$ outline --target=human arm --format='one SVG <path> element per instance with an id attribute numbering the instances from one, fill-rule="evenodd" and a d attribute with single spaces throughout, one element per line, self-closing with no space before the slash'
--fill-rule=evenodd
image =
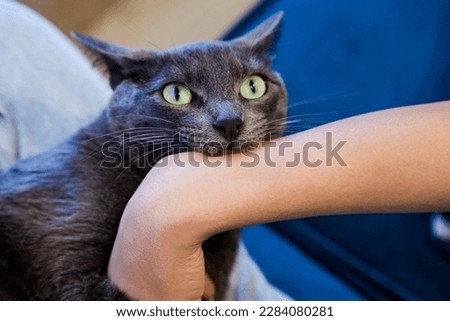
<path id="1" fill-rule="evenodd" d="M 449 139 L 450 102 L 392 109 L 358 116 L 325 125 L 277 140 L 278 147 L 283 142 L 292 142 L 293 146 L 284 150 L 284 157 L 277 148 L 270 148 L 270 158 L 277 166 L 269 166 L 265 160 L 268 147 L 255 150 L 261 161 L 254 166 L 244 167 L 242 162 L 252 161 L 244 153 L 215 159 L 224 161 L 219 166 L 209 167 L 203 160 L 203 154 L 185 154 L 169 157 L 167 167 L 153 169 L 131 200 L 124 214 L 110 263 L 110 278 L 133 298 L 148 299 L 198 299 L 203 292 L 204 270 L 200 243 L 211 235 L 229 229 L 259 223 L 311 216 L 346 213 L 409 212 L 441 211 L 450 209 L 450 149 Z M 333 162 L 331 166 L 308 167 L 302 162 L 293 168 L 284 165 L 310 141 L 322 145 L 323 149 L 309 148 L 309 161 L 325 160 L 327 131 L 332 133 L 332 148 L 342 141 L 347 141 L 338 153 L 347 166 Z M 144 271 L 156 271 L 156 275 L 152 272 L 146 280 L 141 278 Z M 233 166 L 226 166 L 225 157 L 231 157 Z M 184 160 L 185 168 L 176 165 L 176 160 Z M 192 161 L 192 157 L 200 161 L 197 167 Z M 157 244 L 156 249 L 141 244 Z M 131 237 L 130 231 L 136 231 Z"/>

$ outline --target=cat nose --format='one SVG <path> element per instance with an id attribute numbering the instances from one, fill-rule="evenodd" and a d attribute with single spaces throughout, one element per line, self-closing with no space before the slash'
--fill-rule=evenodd
<path id="1" fill-rule="evenodd" d="M 221 114 L 217 118 L 213 123 L 213 127 L 220 131 L 225 137 L 231 141 L 236 138 L 244 122 L 240 116 L 236 114 L 224 114 L 226 115 Z"/>

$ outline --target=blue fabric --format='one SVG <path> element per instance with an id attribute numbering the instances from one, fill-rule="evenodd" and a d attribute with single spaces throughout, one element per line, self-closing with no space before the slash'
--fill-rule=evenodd
<path id="1" fill-rule="evenodd" d="M 275 53 L 274 67 L 285 79 L 289 95 L 289 117 L 303 115 L 304 125 L 292 125 L 286 133 L 290 133 L 349 116 L 387 108 L 450 99 L 450 0 L 382 0 L 372 1 L 350 0 L 280 0 L 264 2 L 226 36 L 231 38 L 244 33 L 278 10 L 284 10 L 285 14 Z M 429 217 L 425 215 L 366 215 L 362 216 L 318 218 L 272 225 L 273 233 L 280 233 L 296 246 L 299 252 L 304 251 L 340 279 L 369 299 L 450 299 L 450 258 L 437 250 L 433 245 L 429 235 Z M 266 262 L 268 240 L 258 239 L 259 246 L 250 246 L 250 252 L 266 273 L 274 273 L 274 266 L 280 261 Z M 296 287 L 302 291 L 285 289 L 292 297 L 300 299 L 306 291 L 315 291 L 311 281 L 307 285 L 299 280 Z M 277 255 L 292 257 L 292 264 L 305 265 L 303 260 L 295 259 L 291 247 L 280 246 Z M 318 299 L 331 297 L 331 293 L 324 291 Z M 248 235 L 247 245 L 259 235 Z M 324 276 L 317 272 L 316 281 L 321 283 Z M 293 277 L 287 274 L 279 285 Z M 269 280 L 277 280 L 280 276 L 268 276 Z M 347 298 L 343 291 L 341 298 Z"/>
<path id="2" fill-rule="evenodd" d="M 278 288 L 298 300 L 360 300 L 364 298 L 344 282 L 337 278 L 325 267 L 309 257 L 307 254 L 283 236 L 275 232 L 268 226 L 260 225 L 250 227 L 243 230 L 242 235 L 244 241 L 247 248 L 250 253 L 261 253 L 256 257 L 258 265 L 263 267 L 270 283 L 276 284 Z"/>

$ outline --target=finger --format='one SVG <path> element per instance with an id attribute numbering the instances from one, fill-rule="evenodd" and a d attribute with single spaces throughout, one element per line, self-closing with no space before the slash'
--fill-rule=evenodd
<path id="1" fill-rule="evenodd" d="M 203 299 L 206 300 L 211 301 L 215 299 L 215 286 L 213 282 L 210 277 L 206 274 L 205 275 L 205 286 L 204 290 Z"/>

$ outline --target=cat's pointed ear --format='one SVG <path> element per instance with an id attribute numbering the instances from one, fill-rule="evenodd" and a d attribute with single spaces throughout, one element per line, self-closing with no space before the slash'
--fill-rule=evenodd
<path id="1" fill-rule="evenodd" d="M 130 75 L 130 72 L 135 64 L 131 54 L 136 50 L 119 46 L 78 33 L 72 31 L 71 34 L 74 39 L 91 53 L 94 55 L 94 63 L 98 66 L 104 67 L 105 71 L 109 74 L 109 79 L 111 88 L 114 89 L 125 79 Z"/>
<path id="2" fill-rule="evenodd" d="M 283 15 L 283 11 L 279 11 L 271 16 L 255 28 L 246 34 L 240 37 L 233 40 L 232 43 L 238 46 L 250 47 L 253 53 L 263 54 L 267 54 L 271 48 L 275 38 L 276 33 L 278 29 Z"/>

